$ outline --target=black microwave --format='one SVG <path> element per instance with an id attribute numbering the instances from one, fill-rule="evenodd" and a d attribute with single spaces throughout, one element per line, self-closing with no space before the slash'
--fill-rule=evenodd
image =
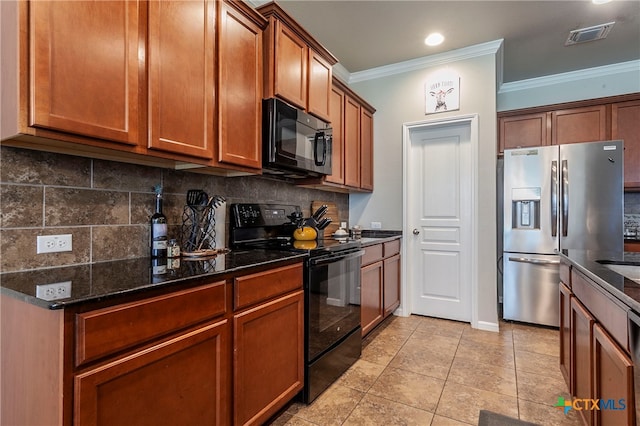
<path id="1" fill-rule="evenodd" d="M 332 131 L 329 124 L 294 107 L 276 98 L 263 99 L 263 173 L 295 178 L 326 175 L 331 173 Z"/>

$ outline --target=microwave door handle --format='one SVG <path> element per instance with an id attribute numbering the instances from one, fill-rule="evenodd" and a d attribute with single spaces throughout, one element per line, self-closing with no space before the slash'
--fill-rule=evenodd
<path id="1" fill-rule="evenodd" d="M 568 234 L 568 227 L 569 205 L 569 187 L 568 164 L 568 160 L 562 160 L 562 172 L 561 176 L 562 184 L 562 234 L 565 238 Z"/>
<path id="2" fill-rule="evenodd" d="M 551 236 L 556 238 L 557 234 L 557 230 L 558 220 L 557 216 L 558 202 L 558 196 L 557 194 L 558 190 L 557 167 L 557 161 L 553 160 L 551 166 Z"/>
<path id="3" fill-rule="evenodd" d="M 316 132 L 314 139 L 314 161 L 316 166 L 324 166 L 326 162 L 327 150 L 327 143 L 326 138 L 324 134 L 320 132 Z M 322 158 L 320 161 L 318 158 L 318 145 L 320 138 L 323 144 L 322 151 Z"/>

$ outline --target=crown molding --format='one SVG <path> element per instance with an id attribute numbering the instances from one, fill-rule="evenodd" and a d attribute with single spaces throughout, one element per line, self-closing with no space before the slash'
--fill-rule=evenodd
<path id="1" fill-rule="evenodd" d="M 445 64 L 458 61 L 496 53 L 499 51 L 503 43 L 503 39 L 497 40 L 476 45 L 441 53 L 392 64 L 357 72 L 351 73 L 348 81 L 349 84 L 393 75 Z"/>
<path id="2" fill-rule="evenodd" d="M 511 82 L 503 83 L 500 87 L 498 93 L 500 94 L 543 87 L 593 78 L 604 77 L 627 72 L 640 72 L 640 60 L 634 60 L 615 64 L 597 67 L 557 74 L 546 76 Z"/>

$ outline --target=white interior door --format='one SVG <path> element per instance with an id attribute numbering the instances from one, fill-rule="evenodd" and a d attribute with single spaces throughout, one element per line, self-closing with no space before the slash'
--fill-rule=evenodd
<path id="1" fill-rule="evenodd" d="M 407 184 L 405 201 L 407 222 L 405 226 L 408 259 L 407 263 L 412 309 L 413 313 L 430 316 L 471 322 L 472 316 L 472 290 L 473 172 L 473 165 L 470 121 L 464 121 L 414 127 L 409 133 L 406 179 Z"/>

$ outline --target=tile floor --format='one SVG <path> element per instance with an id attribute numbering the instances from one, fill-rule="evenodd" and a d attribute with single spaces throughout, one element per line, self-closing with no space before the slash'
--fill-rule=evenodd
<path id="1" fill-rule="evenodd" d="M 391 316 L 365 339 L 361 358 L 335 383 L 308 407 L 295 401 L 272 422 L 272 426 L 291 425 L 386 425 L 477 425 L 479 410 L 485 409 L 542 425 L 581 425 L 574 409 L 567 415 L 554 406 L 559 396 L 569 397 L 565 383 L 558 366 L 558 331 L 553 329 L 501 322 L 499 333 L 476 330 L 464 323 L 418 316 L 400 317 Z"/>

